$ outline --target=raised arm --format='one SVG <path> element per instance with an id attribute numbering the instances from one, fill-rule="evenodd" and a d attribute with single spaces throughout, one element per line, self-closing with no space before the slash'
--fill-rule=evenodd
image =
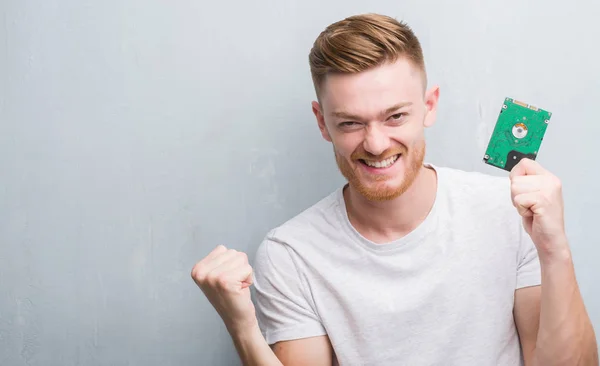
<path id="1" fill-rule="evenodd" d="M 564 226 L 562 190 L 559 179 L 544 169 L 536 162 L 528 159 L 524 159 L 511 170 L 511 192 L 513 203 L 522 217 L 525 229 L 530 236 L 537 250 L 541 269 L 541 287 L 524 288 L 515 292 L 515 321 L 522 343 L 526 365 L 531 366 L 598 366 L 598 353 L 595 335 L 576 280 L 574 268 Z"/>
<path id="2" fill-rule="evenodd" d="M 252 268 L 249 264 L 246 254 L 219 245 L 210 253 L 193 267 L 191 276 L 221 317 L 227 327 L 237 351 L 244 365 L 249 366 L 302 366 L 307 365 L 328 366 L 332 364 L 333 352 L 327 336 L 320 336 L 276 343 L 272 349 L 261 334 L 249 288 L 252 284 Z"/>

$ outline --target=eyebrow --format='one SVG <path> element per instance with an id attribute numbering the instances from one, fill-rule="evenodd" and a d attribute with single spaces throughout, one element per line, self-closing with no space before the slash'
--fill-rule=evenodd
<path id="1" fill-rule="evenodd" d="M 413 104 L 412 102 L 401 102 L 392 106 L 381 112 L 379 116 L 385 118 L 389 114 L 401 108 L 409 106 Z M 362 119 L 361 117 L 353 114 L 342 111 L 336 111 L 332 113 L 332 116 L 342 119 L 353 120 L 358 121 Z"/>

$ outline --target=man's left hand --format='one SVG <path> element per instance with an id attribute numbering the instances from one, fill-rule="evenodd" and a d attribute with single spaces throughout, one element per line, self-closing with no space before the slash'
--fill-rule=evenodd
<path id="1" fill-rule="evenodd" d="M 526 232 L 531 236 L 540 256 L 547 256 L 564 252 L 567 246 L 564 222 L 564 208 L 561 181 L 535 161 L 524 158 L 510 172 L 511 188 L 511 196 L 513 204 L 523 218 L 523 222 Z"/>

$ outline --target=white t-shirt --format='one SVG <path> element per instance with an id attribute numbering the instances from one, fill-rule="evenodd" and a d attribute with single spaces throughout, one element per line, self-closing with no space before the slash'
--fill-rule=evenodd
<path id="1" fill-rule="evenodd" d="M 387 244 L 375 244 L 358 233 L 349 222 L 341 188 L 269 233 L 259 248 L 254 263 L 254 296 L 259 324 L 268 343 L 324 335 L 329 338 L 340 365 L 444 365 L 510 366 L 523 365 L 520 343 L 513 316 L 515 289 L 541 284 L 540 266 L 536 250 L 528 234 L 524 231 L 521 219 L 511 202 L 509 179 L 429 165 L 436 170 L 438 178 L 436 199 L 431 212 L 417 228 L 403 238 Z"/>

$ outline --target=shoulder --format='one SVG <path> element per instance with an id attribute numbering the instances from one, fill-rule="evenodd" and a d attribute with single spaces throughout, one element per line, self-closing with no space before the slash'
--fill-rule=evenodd
<path id="1" fill-rule="evenodd" d="M 257 253 L 257 261 L 261 258 L 286 257 L 290 255 L 289 250 L 299 250 L 297 243 L 304 247 L 313 242 L 321 242 L 323 237 L 338 229 L 340 225 L 340 216 L 339 218 L 341 187 L 294 216 L 283 223 L 273 228 L 267 233 L 259 247 Z"/>
<path id="2" fill-rule="evenodd" d="M 454 188 L 463 188 L 467 190 L 485 191 L 496 190 L 505 190 L 510 188 L 510 181 L 507 174 L 504 176 L 497 176 L 484 173 L 477 171 L 470 171 L 449 167 L 434 167 Z"/>
<path id="3" fill-rule="evenodd" d="M 446 210 L 446 214 L 457 220 L 466 220 L 481 226 L 487 221 L 500 222 L 506 227 L 518 228 L 520 218 L 512 203 L 511 194 L 511 184 L 508 175 L 496 176 L 475 171 L 468 171 L 447 167 L 435 168 L 438 172 L 439 192 L 442 197 L 442 205 Z"/>
<path id="4" fill-rule="evenodd" d="M 458 230 L 462 229 L 466 230 L 472 235 L 478 235 L 482 242 L 494 241 L 503 245 L 495 245 L 496 250 L 503 248 L 511 253 L 518 250 L 523 238 L 522 220 L 512 202 L 511 195 L 511 184 L 508 174 L 501 176 L 496 176 L 474 171 L 466 171 L 458 169 L 444 167 L 438 168 L 440 185 L 439 189 L 442 196 L 442 202 L 440 210 L 447 221 L 448 226 Z"/>
<path id="5" fill-rule="evenodd" d="M 447 167 L 436 167 L 442 187 L 451 199 L 458 199 L 465 203 L 472 202 L 475 204 L 480 204 L 512 207 L 510 196 L 510 182 L 508 175 L 504 176 L 496 176 L 476 171 L 467 171 L 459 169 Z"/>
<path id="6" fill-rule="evenodd" d="M 311 232 L 318 231 L 327 231 L 332 227 L 338 226 L 339 222 L 338 214 L 340 207 L 341 187 L 329 194 L 314 204 L 278 226 L 274 228 L 268 233 L 267 238 L 277 239 L 300 234 L 305 235 Z"/>

